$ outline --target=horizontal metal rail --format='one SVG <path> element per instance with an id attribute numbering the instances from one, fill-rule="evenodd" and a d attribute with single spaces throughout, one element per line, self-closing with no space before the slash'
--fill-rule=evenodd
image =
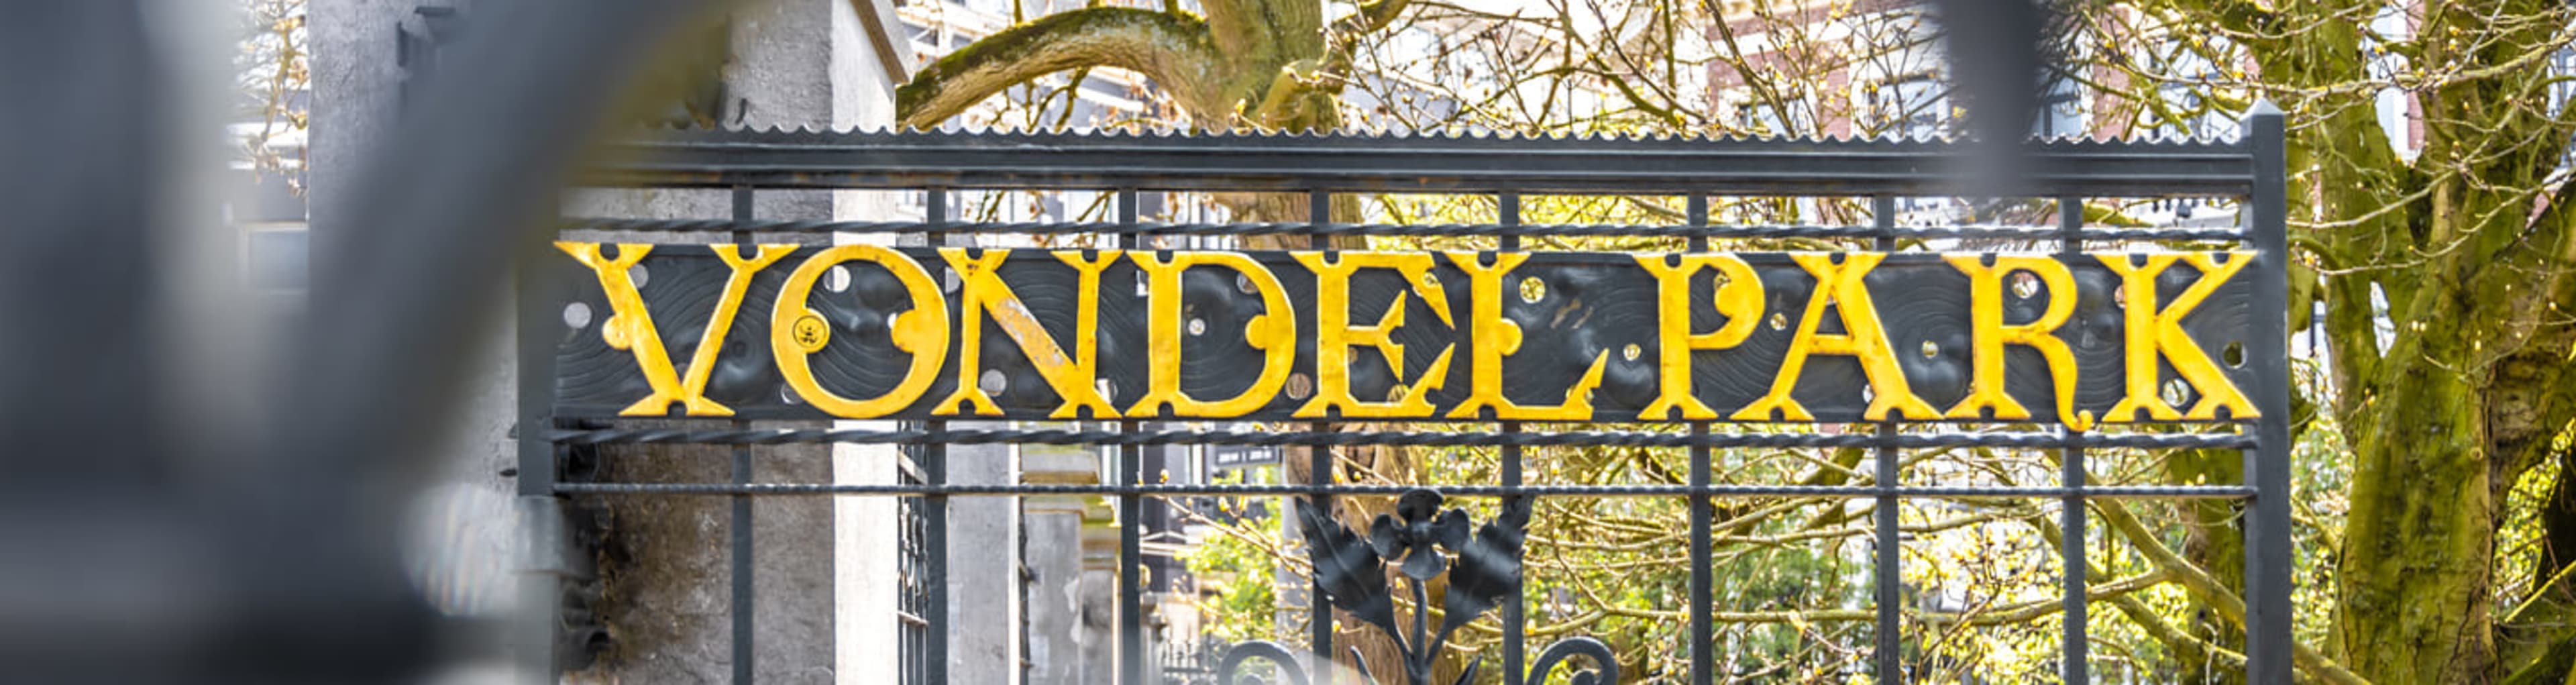
<path id="1" fill-rule="evenodd" d="M 2067 231 L 2052 227 L 1982 225 L 1882 228 L 1870 226 L 1774 225 L 1542 224 L 1357 224 L 1249 223 L 976 222 L 938 223 L 938 230 L 951 233 L 1061 235 L 1100 234 L 1134 234 L 1212 236 L 1291 234 L 1326 236 L 1351 235 L 1407 237 L 1454 236 L 1496 237 L 1513 236 L 1716 238 L 1763 239 L 1986 239 L 2056 241 L 2066 237 Z M 901 221 L 737 221 L 692 219 L 567 218 L 558 224 L 559 229 L 661 233 L 726 232 L 785 234 L 829 234 L 833 233 L 908 234 L 929 230 L 928 223 Z M 2084 229 L 2075 233 L 2076 239 L 2092 241 L 2247 241 L 2249 235 L 2235 228 L 2164 228 L 2156 229 Z"/>
<path id="2" fill-rule="evenodd" d="M 1164 135 L 1056 133 L 862 132 L 746 130 L 656 132 L 608 147 L 581 182 L 608 186 L 830 188 L 969 188 L 1392 192 L 1615 192 L 1624 194 L 1935 195 L 1960 191 L 1964 146 L 1946 141 L 1286 135 Z M 2250 147 L 2235 141 L 2161 142 L 2055 141 L 2022 145 L 2029 175 L 2014 186 L 2030 196 L 2200 194 L 2244 195 L 2252 188 Z"/>
<path id="3" fill-rule="evenodd" d="M 945 430 L 779 429 L 607 429 L 554 431 L 551 440 L 563 444 L 710 444 L 747 445 L 833 443 L 856 444 L 973 444 L 1347 446 L 1368 445 L 1445 447 L 1498 446 L 1574 446 L 1772 448 L 1888 447 L 1914 449 L 1970 446 L 2039 449 L 2078 447 L 2158 449 L 2233 449 L 2254 446 L 2254 437 L 2240 433 L 2074 434 L 2023 432 L 1972 432 L 1873 434 L 1707 433 L 1627 431 L 1491 432 L 1366 431 L 1334 432 L 1181 431 L 1120 432 L 1047 429 L 958 429 Z"/>
<path id="4" fill-rule="evenodd" d="M 2077 489 L 2058 487 L 1903 486 L 1891 488 L 1870 486 L 1734 485 L 1524 485 L 1520 486 L 1405 484 L 1192 484 L 1080 485 L 1058 484 L 968 484 L 686 483 L 589 483 L 560 483 L 555 491 L 565 494 L 968 496 L 1088 495 L 1169 496 L 1400 495 L 1413 490 L 1432 489 L 1445 496 L 1667 497 L 1678 496 L 1868 498 L 1885 496 L 1955 498 L 2058 498 L 2067 496 L 2169 499 L 2237 499 L 2253 496 L 2253 488 L 2239 485 L 2157 486 L 2088 486 Z"/>

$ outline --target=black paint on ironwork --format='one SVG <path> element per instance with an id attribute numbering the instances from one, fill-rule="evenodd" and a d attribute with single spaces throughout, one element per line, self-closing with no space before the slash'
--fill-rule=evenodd
<path id="1" fill-rule="evenodd" d="M 1520 682 L 1525 672 L 1526 601 L 1522 593 L 1514 592 L 1504 599 L 1500 614 L 1503 626 L 1502 653 L 1502 674 L 1507 684 Z M 1523 446 L 1505 443 L 1499 450 L 1499 482 L 1504 488 L 1523 485 Z M 1504 192 L 1497 195 L 1497 224 L 1506 227 L 1521 225 L 1521 195 L 1516 192 Z M 1521 250 L 1521 235 L 1505 234 L 1498 240 L 1500 250 L 1506 252 Z M 1522 432 L 1522 423 L 1515 421 L 1500 421 L 1499 432 L 1507 437 Z M 1518 497 L 1505 496 L 1504 507 L 1527 506 Z M 1521 568 L 1514 567 L 1514 584 L 1519 584 Z M 1486 413 L 1495 413 L 1489 407 Z"/>
<path id="2" fill-rule="evenodd" d="M 1146 673 L 1142 601 L 1143 579 L 1138 577 L 1146 568 L 1142 560 L 1141 535 L 1144 526 L 1141 497 L 1126 493 L 1118 499 L 1119 548 L 1117 623 L 1119 627 L 1118 681 L 1124 685 L 1144 685 Z M 1118 482 L 1124 484 L 1143 484 L 1143 446 L 1130 444 L 1119 447 Z M 1137 198 L 1135 189 L 1124 188 L 1116 191 L 1116 211 L 1119 224 L 1132 226 L 1137 220 Z M 1140 432 L 1143 426 L 1135 421 L 1121 421 L 1120 432 Z M 1135 241 L 1142 236 L 1122 233 L 1122 241 Z"/>
<path id="3" fill-rule="evenodd" d="M 1337 671 L 1332 668 L 1335 623 L 1332 611 L 1326 600 L 1324 579 L 1318 574 L 1310 580 L 1307 596 L 1309 608 L 1310 651 L 1323 685 L 1333 685 Z M 1315 509 L 1326 512 L 1337 512 L 1330 487 L 1334 484 L 1334 456 L 1329 446 L 1318 444 L 1309 448 L 1308 481 L 1319 489 L 1308 496 Z M 1331 222 L 1332 195 L 1327 190 L 1308 190 L 1309 223 L 1318 228 Z M 1330 238 L 1319 234 L 1309 234 L 1310 249 L 1330 249 Z M 1335 427 L 1331 423 L 1319 422 L 1311 425 L 1310 430 L 1318 434 L 1332 433 Z M 1309 548 L 1310 557 L 1321 553 Z"/>
<path id="4" fill-rule="evenodd" d="M 1693 495 L 1689 500 L 1691 573 L 1689 583 L 1690 649 L 1691 685 L 1712 685 L 1715 671 L 1714 644 L 1712 550 L 1713 502 L 1706 495 Z M 1712 452 L 1706 445 L 1689 446 L 1689 485 L 1695 489 L 1710 485 L 1712 471 Z M 1686 223 L 1692 227 L 1708 224 L 1708 197 L 1694 192 L 1686 200 Z M 1691 252 L 1706 252 L 1709 248 L 1709 238 L 1694 235 L 1688 244 Z M 1693 438 L 1705 436 L 1711 431 L 1709 422 L 1694 422 L 1689 429 Z"/>
<path id="5" fill-rule="evenodd" d="M 1839 434 L 1762 434 L 1739 422 L 1691 422 L 1688 433 L 1578 430 L 1532 432 L 1488 414 L 1493 431 L 1347 430 L 1330 420 L 1289 432 L 1167 430 L 1125 421 L 1120 429 L 951 429 L 937 420 L 895 430 L 721 427 L 711 422 L 650 429 L 556 425 L 563 403 L 523 405 L 523 490 L 533 495 L 599 494 L 751 496 L 894 495 L 918 505 L 922 559 L 921 649 L 904 657 L 922 682 L 946 682 L 946 498 L 954 496 L 1113 495 L 1121 503 L 1120 681 L 1138 684 L 1149 673 L 1139 578 L 1143 498 L 1173 496 L 1298 497 L 1307 536 L 1359 538 L 1332 517 L 1335 495 L 1397 496 L 1402 503 L 1389 526 L 1419 533 L 1403 551 L 1369 542 L 1339 549 L 1403 567 L 1426 563 L 1408 554 L 1451 555 L 1450 622 L 1492 611 L 1502 616 L 1504 683 L 1523 685 L 1584 661 L 1591 677 L 1614 682 L 1619 669 L 1611 646 L 1581 636 L 1553 642 L 1525 668 L 1519 554 L 1445 533 L 1449 523 L 1419 503 L 1461 497 L 1499 497 L 1507 518 L 1526 515 L 1547 497 L 1687 497 L 1692 523 L 1690 683 L 1715 678 L 1711 545 L 1714 498 L 1758 497 L 1866 499 L 1874 502 L 1875 662 L 1879 682 L 1904 682 L 1901 502 L 1926 496 L 2055 499 L 2063 509 L 2064 679 L 2085 680 L 2085 503 L 2098 498 L 2246 499 L 2249 682 L 2279 682 L 2288 677 L 2287 367 L 2280 312 L 2286 297 L 2279 114 L 2262 108 L 2239 141 L 2176 143 L 2048 143 L 2028 148 L 2043 162 L 2019 187 L 2027 196 L 2060 197 L 2060 226 L 2039 229 L 1995 226 L 1897 227 L 1893 196 L 1936 194 L 1951 187 L 1938 161 L 1956 149 L 1948 143 L 1905 141 L 1572 140 L 1270 136 L 1094 136 L 1047 134 L 869 134 L 758 131 L 679 132 L 657 141 L 622 144 L 629 155 L 592 169 L 595 180 L 666 187 L 929 188 L 931 214 L 919 222 L 567 219 L 558 227 L 646 231 L 730 231 L 738 242 L 754 235 L 922 231 L 936 247 L 941 233 L 1114 234 L 1132 250 L 1148 235 L 1227 237 L 1269 233 L 1304 234 L 1317 243 L 1343 235 L 1494 236 L 1500 250 L 1518 250 L 1524 237 L 1624 235 L 1687 238 L 1693 251 L 1707 250 L 1709 238 L 1869 239 L 1884 252 L 1901 240 L 1956 238 L 2057 241 L 2063 254 L 2078 257 L 2084 241 L 2246 243 L 2259 253 L 2248 292 L 2228 332 L 2250 343 L 2242 377 L 2262 412 L 2260 420 L 2223 419 L 2202 433 L 1899 431 L 1894 423 Z M 768 445 L 801 443 L 896 444 L 916 451 L 921 481 L 880 485 L 560 482 L 550 476 L 555 445 L 684 444 Z M 1118 477 L 1100 485 L 949 484 L 940 471 L 948 444 L 1084 444 L 1121 446 Z M 1680 447 L 1691 450 L 1691 480 L 1681 485 L 1532 485 L 1523 483 L 1521 449 L 1534 446 Z M 1492 446 L 1504 455 L 1496 483 L 1442 486 L 1337 483 L 1333 448 L 1364 445 Z M 1140 449 L 1148 445 L 1311 446 L 1306 482 L 1273 484 L 1146 483 Z M 2061 483 L 2027 487 L 1901 485 L 1904 451 L 1960 446 L 2061 450 Z M 2091 486 L 2085 483 L 2085 449 L 2245 449 L 2249 481 L 2240 485 Z M 1875 482 L 1832 486 L 1712 484 L 1716 448 L 1859 448 L 1875 454 Z M 946 187 L 1119 190 L 1117 223 L 949 222 Z M 1304 192 L 1313 216 L 1305 223 L 1142 224 L 1136 218 L 1136 187 L 1198 192 L 1254 190 Z M 1214 672 L 1230 683 L 1250 661 L 1270 662 L 1274 682 L 1332 681 L 1333 602 L 1375 592 L 1316 574 L 1306 650 L 1252 641 L 1225 648 Z M 2134 230 L 2083 227 L 2081 197 L 2227 194 L 2248 201 L 2244 227 Z M 1494 224 L 1400 226 L 1330 222 L 1333 194 L 1383 191 L 1492 193 L 1499 207 Z M 1521 224 L 1520 197 L 1525 191 L 1687 195 L 1684 226 Z M 1871 197 L 1876 216 L 1870 226 L 1707 226 L 1707 193 Z M 1425 624 L 1412 628 L 1370 612 L 1362 620 L 1412 648 L 1437 643 Z M 1404 672 L 1418 682 L 1427 667 L 1408 657 Z M 1325 555 L 1336 543 L 1314 541 L 1309 552 Z M 1472 568 L 1493 578 L 1461 582 Z M 522 396 L 544 402 L 552 386 Z"/>
<path id="6" fill-rule="evenodd" d="M 754 558 L 755 536 L 752 501 L 747 494 L 732 497 L 729 527 L 731 546 L 729 566 L 731 626 L 732 630 L 731 671 L 732 682 L 741 685 L 753 682 L 755 658 L 755 573 Z M 755 482 L 751 446 L 737 445 L 731 450 L 733 479 L 738 485 Z M 731 192 L 732 215 L 736 221 L 751 221 L 754 217 L 754 191 L 750 185 L 736 185 Z M 749 234 L 737 232 L 732 237 L 737 244 L 751 243 Z M 737 419 L 732 422 L 735 429 L 749 429 L 749 421 Z"/>
<path id="7" fill-rule="evenodd" d="M 1874 487 L 1879 493 L 1874 504 L 1875 532 L 1873 551 L 1875 607 L 1873 660 L 1879 685 L 1902 685 L 1906 680 L 1903 667 L 1900 640 L 1902 592 L 1901 577 L 1902 541 L 1900 535 L 1900 500 L 1896 493 L 1900 477 L 1900 453 L 1896 447 L 1883 443 L 1874 451 Z M 1871 197 L 1873 224 L 1880 229 L 1892 228 L 1896 221 L 1896 204 L 1893 197 L 1881 194 Z M 1895 423 L 1879 423 L 1875 432 L 1884 439 L 1897 433 Z M 1876 248 L 1882 251 L 1894 251 L 1893 237 L 1882 236 L 1876 239 Z"/>
<path id="8" fill-rule="evenodd" d="M 2088 582 L 2089 562 L 2085 553 L 2087 534 L 2086 503 L 2079 490 L 2087 484 L 2086 453 L 2082 446 L 2061 447 L 2061 485 L 2069 489 L 2069 494 L 2061 499 L 2061 566 L 2064 613 L 2061 635 L 2062 645 L 2061 675 L 2063 683 L 2090 683 L 2089 668 Z M 2070 256 L 2082 253 L 2082 227 L 2084 223 L 2084 198 L 2069 196 L 2059 198 L 2060 254 Z"/>
<path id="9" fill-rule="evenodd" d="M 1477 529 L 1463 509 L 1441 510 L 1442 494 L 1428 489 L 1412 489 L 1399 497 L 1393 515 L 1378 515 L 1364 535 L 1340 523 L 1331 512 L 1299 500 L 1294 507 L 1314 564 L 1314 578 L 1326 601 L 1387 635 L 1401 656 L 1401 669 L 1410 685 L 1431 685 L 1431 670 L 1455 632 L 1510 598 L 1520 596 L 1522 544 L 1532 502 L 1525 498 L 1506 498 L 1496 518 Z M 1394 594 L 1386 579 L 1389 566 L 1399 574 L 1410 599 L 1410 630 L 1396 618 Z M 1446 579 L 1442 618 L 1436 633 L 1429 626 L 1430 604 L 1425 584 L 1435 578 Z M 1481 661 L 1469 663 L 1459 682 L 1469 682 Z"/>
<path id="10" fill-rule="evenodd" d="M 611 145 L 585 180 L 588 184 L 697 187 L 743 184 L 794 188 L 905 188 L 937 183 L 958 187 L 1079 190 L 1128 187 L 1205 191 L 1458 192 L 1794 195 L 1937 195 L 1960 186 L 1945 164 L 1960 148 L 1947 141 L 1651 138 L 1581 138 L 1315 135 L 939 132 L 888 134 L 785 130 L 687 130 Z M 2024 145 L 2036 171 L 2019 191 L 2030 196 L 2184 194 L 2241 195 L 2249 190 L 2249 149 L 2242 141 L 2110 142 L 2061 140 Z"/>
<path id="11" fill-rule="evenodd" d="M 948 503 L 945 496 L 925 496 L 922 516 L 925 525 L 924 554 L 928 560 L 926 576 L 923 581 L 928 594 L 923 616 L 930 624 L 923 651 L 923 665 L 928 683 L 947 684 L 948 659 L 949 591 L 947 576 L 948 552 Z M 925 245 L 944 246 L 947 236 L 939 227 L 950 220 L 950 190 L 945 187 L 925 188 L 925 222 L 932 225 L 924 233 Z M 946 485 L 946 442 L 921 442 L 920 466 L 925 484 Z M 946 430 L 946 421 L 932 420 L 923 423 L 926 431 Z"/>
<path id="12" fill-rule="evenodd" d="M 2247 232 L 2253 235 L 2258 262 L 2249 270 L 2257 280 L 2254 311 L 2260 313 L 2249 325 L 2246 363 L 2264 381 L 2250 391 L 2261 417 L 2256 424 L 2257 445 L 2244 451 L 2244 472 L 2258 493 L 2247 501 L 2244 518 L 2247 668 L 2247 682 L 2282 683 L 2291 682 L 2292 620 L 2291 605 L 2294 540 L 2290 515 L 2292 441 L 2287 350 L 2288 247 L 2286 237 L 2285 117 L 2269 101 L 2256 103 L 2243 128 L 2251 159 L 2252 186 L 2247 203 Z"/>

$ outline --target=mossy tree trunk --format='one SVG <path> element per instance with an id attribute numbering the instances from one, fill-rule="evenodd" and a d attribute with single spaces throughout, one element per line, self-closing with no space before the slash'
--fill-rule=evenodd
<path id="1" fill-rule="evenodd" d="M 2551 458 L 2551 439 L 2576 413 L 2576 390 L 2567 376 L 2576 248 L 2569 231 L 2571 188 L 2553 180 L 2573 128 L 2566 113 L 2546 111 L 2549 53 L 2566 47 L 2568 14 L 2558 3 L 2527 0 L 2475 4 L 2437 1 L 2411 6 L 2420 18 L 2409 39 L 2393 46 L 2413 65 L 2398 79 L 2421 104 L 2423 140 L 2416 158 L 2402 159 L 2375 119 L 2362 23 L 2323 17 L 2371 15 L 2378 4 L 2349 3 L 2291 11 L 2243 2 L 2184 2 L 2243 43 L 2268 90 L 2292 111 L 2293 216 L 2306 224 L 2293 239 L 2323 275 L 2313 290 L 2326 306 L 2335 412 L 2355 461 L 2337 574 L 2330 654 L 2375 683 L 2471 683 L 2503 680 L 2517 665 L 2500 660 L 2497 540 L 2505 492 L 2529 469 Z M 2569 629 L 2553 626 L 2538 642 L 2565 642 Z M 2538 556 L 2562 564 L 2573 549 Z"/>

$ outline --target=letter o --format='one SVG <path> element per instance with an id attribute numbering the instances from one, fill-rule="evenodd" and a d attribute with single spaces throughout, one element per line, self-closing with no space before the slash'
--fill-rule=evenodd
<path id="1" fill-rule="evenodd" d="M 774 357 L 784 380 L 800 397 L 819 410 L 836 417 L 856 419 L 875 418 L 894 413 L 914 403 L 929 389 L 943 363 L 949 342 L 950 319 L 938 287 L 919 263 L 904 254 L 876 245 L 841 245 L 824 250 L 805 261 L 789 276 L 773 308 L 770 333 Z M 895 388 L 876 398 L 861 400 L 848 399 L 821 387 L 812 374 L 808 356 L 828 342 L 829 325 L 815 325 L 822 320 L 821 314 L 805 305 L 813 287 L 832 266 L 851 261 L 872 262 L 890 271 L 907 291 L 914 308 L 897 316 L 889 332 L 896 347 L 912 354 L 909 371 Z"/>

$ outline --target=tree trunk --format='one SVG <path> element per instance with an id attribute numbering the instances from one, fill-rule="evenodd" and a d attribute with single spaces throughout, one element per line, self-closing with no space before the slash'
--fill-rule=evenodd
<path id="1" fill-rule="evenodd" d="M 2387 359 L 2419 361 L 2396 366 L 2378 383 L 2379 397 L 2364 399 L 2360 420 L 2347 424 L 2356 460 L 2338 589 L 2341 600 L 2337 626 L 2342 655 L 2351 668 L 2377 683 L 2474 683 L 2488 680 L 2494 656 L 2492 583 L 2497 491 L 2486 438 L 2485 383 L 2419 360 L 2469 360 L 2466 341 L 2478 338 L 2465 321 L 2400 321 L 2401 328 L 2420 323 L 2443 334 L 2401 335 Z M 2439 312 L 2437 307 L 2407 307 L 2416 312 Z M 2462 319 L 2475 309 L 2457 307 Z"/>

